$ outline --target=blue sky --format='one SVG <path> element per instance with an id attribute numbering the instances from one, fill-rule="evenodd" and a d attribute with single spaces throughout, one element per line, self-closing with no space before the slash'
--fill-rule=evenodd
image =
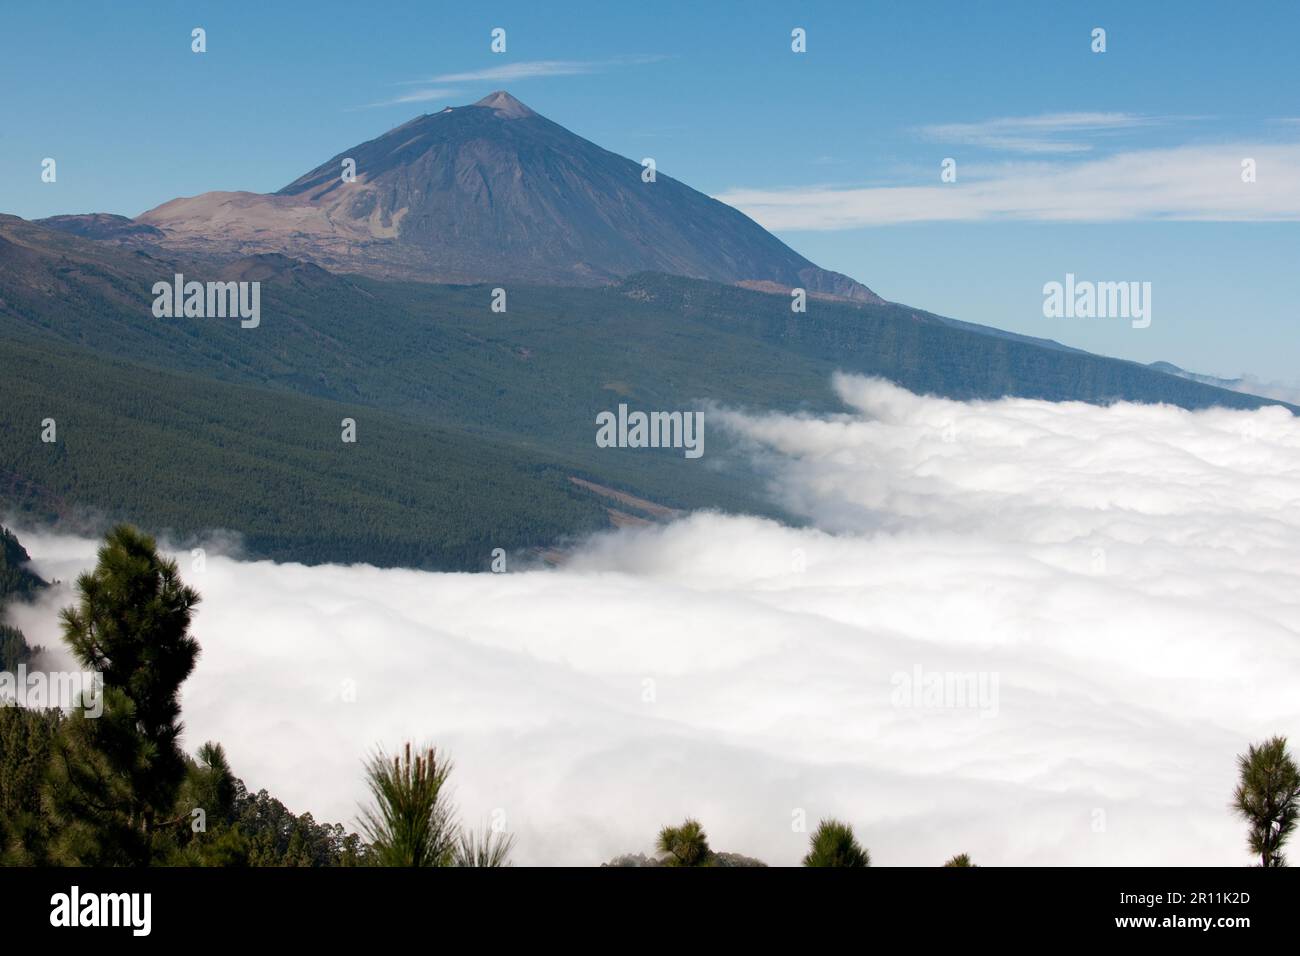
<path id="1" fill-rule="evenodd" d="M 1142 361 L 1167 359 L 1198 371 L 1300 380 L 1300 313 L 1295 293 L 1300 237 L 1299 6 L 1292 3 L 1228 4 L 696 3 L 621 4 L 236 3 L 10 4 L 0 17 L 0 210 L 30 218 L 92 210 L 134 215 L 170 199 L 216 189 L 272 191 L 343 149 L 415 116 L 506 88 L 540 113 L 622 155 L 655 158 L 661 171 L 746 210 L 819 265 L 848 273 L 888 298 L 946 314 Z M 1042 286 L 1069 273 L 1096 280 L 1152 282 L 1152 324 L 1144 330 L 1118 320 L 1044 319 Z M 1242 185 L 1235 165 L 1248 156 L 1258 159 L 1258 183 Z M 58 159 L 58 183 L 41 183 L 40 160 Z M 207 29 L 208 53 L 190 52 L 190 29 Z M 507 53 L 488 50 L 493 26 L 507 29 Z M 791 53 L 790 30 L 807 29 L 808 53 Z M 957 159 L 958 182 L 939 183 L 939 163 Z M 1108 31 L 1104 55 L 1089 50 L 1093 27 Z"/>

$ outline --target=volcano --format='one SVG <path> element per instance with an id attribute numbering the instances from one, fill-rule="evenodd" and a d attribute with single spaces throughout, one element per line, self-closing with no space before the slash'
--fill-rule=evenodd
<path id="1" fill-rule="evenodd" d="M 372 140 L 344 150 L 273 194 L 215 192 L 172 200 L 138 217 L 136 222 L 158 231 L 149 237 L 165 248 L 226 256 L 278 253 L 309 260 L 334 271 L 441 283 L 520 282 L 563 285 L 604 285 L 639 272 L 656 272 L 777 291 L 800 287 L 815 295 L 878 304 L 882 299 L 848 276 L 818 268 L 739 211 L 660 173 L 645 182 L 642 164 L 607 151 L 538 114 L 505 91 L 498 91 L 471 105 L 420 116 Z M 344 181 L 347 160 L 355 165 L 355 181 Z"/>

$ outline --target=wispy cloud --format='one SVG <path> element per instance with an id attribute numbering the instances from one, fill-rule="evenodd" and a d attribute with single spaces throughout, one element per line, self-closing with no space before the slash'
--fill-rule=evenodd
<path id="1" fill-rule="evenodd" d="M 1097 134 L 1108 134 L 1161 124 L 1164 119 L 1127 113 L 1105 112 L 1047 113 L 1035 116 L 995 118 L 977 122 L 930 125 L 919 128 L 924 136 L 935 141 L 1007 151 L 1043 154 L 1085 152 L 1094 148 L 1084 137 Z"/>
<path id="2" fill-rule="evenodd" d="M 927 221 L 988 221 L 1011 220 L 1091 222 L 1154 220 L 1222 221 L 1300 221 L 1300 144 L 1234 144 L 1131 151 L 1089 161 L 1051 161 L 958 167 L 958 182 L 940 184 L 937 160 L 931 185 L 896 185 L 853 187 L 819 186 L 783 189 L 732 189 L 715 196 L 773 230 L 834 230 Z M 1248 157 L 1257 161 L 1257 182 L 1242 182 L 1242 161 Z"/>
<path id="3" fill-rule="evenodd" d="M 423 88 L 394 98 L 381 103 L 369 104 L 375 106 L 425 102 L 445 99 L 454 96 L 461 95 L 459 90 L 448 88 Z"/>
<path id="4" fill-rule="evenodd" d="M 376 108 L 409 104 L 420 104 L 438 101 L 448 100 L 454 97 L 459 98 L 463 95 L 462 91 L 457 89 L 444 87 L 427 87 L 408 92 L 395 97 L 351 107 L 346 107 L 344 111 L 366 110 Z"/>
<path id="5" fill-rule="evenodd" d="M 447 73 L 399 82 L 396 86 L 413 86 L 421 88 L 409 93 L 367 105 L 367 107 L 378 107 L 445 99 L 450 96 L 459 95 L 459 90 L 445 88 L 445 84 L 510 83 L 528 79 L 593 74 L 619 67 L 657 62 L 669 58 L 664 55 L 639 55 L 596 60 L 540 60 L 509 63 L 478 70 Z"/>
<path id="6" fill-rule="evenodd" d="M 447 83 L 504 82 L 541 77 L 578 75 L 592 73 L 606 65 L 608 61 L 541 60 L 503 64 L 499 66 L 473 71 L 440 74 L 422 79 L 406 81 L 398 85 L 409 85 Z"/>

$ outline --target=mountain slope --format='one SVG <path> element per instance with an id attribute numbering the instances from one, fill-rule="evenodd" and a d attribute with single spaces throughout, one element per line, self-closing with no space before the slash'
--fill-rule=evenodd
<path id="1" fill-rule="evenodd" d="M 39 652 L 39 648 L 32 648 L 21 631 L 4 623 L 6 605 L 14 600 L 22 601 L 30 599 L 49 585 L 29 568 L 30 556 L 10 530 L 0 525 L 0 671 L 12 673 L 21 665 L 30 661 L 34 653 Z"/>
<path id="2" fill-rule="evenodd" d="M 458 427 L 468 426 L 591 451 L 590 421 L 618 391 L 666 409 L 701 399 L 767 407 L 834 406 L 828 378 L 836 370 L 878 375 L 916 391 L 963 399 L 1012 395 L 1056 400 L 1164 402 L 1189 407 L 1258 407 L 1266 400 L 1190 381 L 1143 366 L 1018 337 L 997 336 L 903 305 L 814 301 L 798 316 L 782 298 L 716 283 L 643 273 L 606 287 L 519 286 L 512 289 L 508 313 L 490 312 L 491 287 L 434 285 L 338 276 L 282 256 L 261 255 L 219 265 L 173 263 L 120 247 L 60 234 L 14 217 L 0 218 L 0 279 L 0 334 L 42 334 L 127 359 L 247 384 L 281 388 L 329 399 L 402 410 Z M 262 280 L 262 325 L 247 331 L 231 320 L 155 320 L 150 311 L 152 281 L 169 279 L 176 268 L 195 279 L 248 277 Z"/>
<path id="3" fill-rule="evenodd" d="M 5 339 L 0 349 L 12 363 L 0 378 L 0 404 L 7 412 L 0 424 L 0 513 L 22 515 L 27 522 L 63 521 L 70 529 L 97 532 L 120 519 L 184 539 L 212 531 L 234 531 L 253 556 L 312 563 L 338 561 L 462 570 L 486 568 L 495 547 L 508 551 L 549 546 L 571 534 L 607 526 L 607 503 L 570 480 L 575 467 L 554 456 L 384 412 L 161 370 L 46 341 Z M 57 422 L 57 442 L 42 443 L 39 424 L 47 417 Z M 341 421 L 352 416 L 356 422 L 356 443 L 341 441 Z"/>
<path id="4" fill-rule="evenodd" d="M 914 390 L 963 399 L 1017 395 L 1055 400 L 1167 402 L 1188 407 L 1257 407 L 1267 402 L 1131 363 L 979 332 L 903 306 L 811 300 L 807 314 L 794 315 L 783 298 L 712 282 L 645 273 L 602 287 L 512 286 L 508 313 L 490 312 L 491 288 L 341 277 L 282 255 L 266 254 L 228 262 L 178 261 L 0 216 L 0 515 L 13 508 L 40 520 L 91 513 L 185 533 L 220 527 L 242 532 L 253 554 L 306 561 L 358 561 L 450 568 L 480 567 L 490 548 L 540 547 L 604 523 L 627 509 L 597 486 L 672 507 L 773 513 L 760 484 L 708 420 L 705 459 L 691 462 L 672 449 L 602 449 L 595 445 L 595 415 L 625 402 L 638 409 L 689 409 L 707 403 L 763 409 L 830 411 L 840 407 L 828 384 L 834 370 L 880 375 Z M 244 278 L 261 282 L 261 324 L 253 330 L 224 319 L 155 319 L 150 286 L 179 270 L 191 279 Z M 344 416 L 358 420 L 358 444 L 339 442 Z M 59 444 L 40 442 L 40 421 L 58 421 Z"/>
<path id="5" fill-rule="evenodd" d="M 738 211 L 662 174 L 644 183 L 640 164 L 601 148 L 537 114 L 503 91 L 470 105 L 421 116 L 373 140 L 345 150 L 272 195 L 220 192 L 173 200 L 141 215 L 136 222 L 161 231 L 161 245 L 177 250 L 234 255 L 271 251 L 313 260 L 333 270 L 437 282 L 523 282 L 572 285 L 602 285 L 636 272 L 653 271 L 726 283 L 752 283 L 868 302 L 881 301 L 873 292 L 848 277 L 818 268 Z M 356 182 L 342 182 L 343 162 L 355 161 Z"/>
<path id="6" fill-rule="evenodd" d="M 1300 387 L 1294 384 L 1266 381 L 1253 376 L 1238 376 L 1234 378 L 1226 378 L 1189 371 L 1171 363 L 1163 361 L 1151 362 L 1149 367 L 1159 371 L 1200 383 L 1237 392 L 1254 395 L 1293 404 L 1300 400 Z"/>

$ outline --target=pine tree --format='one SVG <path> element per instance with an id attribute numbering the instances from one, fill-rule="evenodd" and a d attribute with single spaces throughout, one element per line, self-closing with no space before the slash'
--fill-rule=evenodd
<path id="1" fill-rule="evenodd" d="M 205 816 L 226 823 L 233 822 L 238 783 L 234 776 L 222 745 L 209 740 L 200 747 L 195 761 L 190 764 L 186 782 L 184 801 L 192 809 L 201 809 L 205 811 Z"/>
<path id="2" fill-rule="evenodd" d="M 870 867 L 870 853 L 859 844 L 850 825 L 836 819 L 822 819 L 813 835 L 809 851 L 802 861 L 805 867 Z"/>
<path id="3" fill-rule="evenodd" d="M 509 857 L 514 845 L 513 835 L 487 829 L 477 834 L 469 829 L 465 829 L 461 832 L 455 855 L 455 865 L 459 867 L 510 867 Z"/>
<path id="4" fill-rule="evenodd" d="M 194 667 L 200 648 L 188 631 L 199 594 L 181 583 L 175 562 L 160 557 L 152 538 L 126 525 L 114 527 L 99 550 L 96 569 L 78 577 L 79 602 L 61 613 L 65 641 L 83 667 L 102 675 L 102 713 L 95 717 L 84 701 L 62 725 L 52 760 L 50 802 L 60 825 L 55 840 L 55 854 L 62 862 L 98 865 L 149 865 L 166 849 L 166 837 L 189 817 L 174 818 L 179 790 L 186 773 L 186 760 L 177 743 L 181 731 L 179 689 Z"/>
<path id="5" fill-rule="evenodd" d="M 1248 823 L 1248 844 L 1252 852 L 1259 855 L 1261 867 L 1286 867 L 1282 847 L 1296 826 L 1300 811 L 1300 770 L 1287 751 L 1285 737 L 1277 736 L 1259 745 L 1250 745 L 1247 754 L 1238 756 L 1240 781 L 1234 793 L 1233 806 Z"/>
<path id="6" fill-rule="evenodd" d="M 250 852 L 248 841 L 235 824 L 239 782 L 233 775 L 223 747 L 219 743 L 206 742 L 199 748 L 196 759 L 186 759 L 187 770 L 178 801 L 176 817 L 182 823 L 178 826 L 176 854 L 166 862 L 176 865 L 207 866 L 235 866 L 248 864 Z"/>
<path id="7" fill-rule="evenodd" d="M 677 867 L 691 867 L 708 866 L 714 854 L 709 845 L 707 835 L 699 821 L 689 818 L 677 827 L 667 826 L 661 829 L 657 842 L 657 850 L 661 853 L 666 854 L 665 865 Z"/>
<path id="8" fill-rule="evenodd" d="M 381 866 L 404 867 L 441 867 L 454 865 L 460 834 L 446 784 L 453 765 L 430 748 L 413 757 L 411 744 L 407 742 L 402 757 L 390 757 L 381 751 L 372 756 L 366 767 L 367 783 L 374 801 L 373 807 L 364 810 L 361 820 L 363 832 L 371 846 L 374 862 Z"/>

